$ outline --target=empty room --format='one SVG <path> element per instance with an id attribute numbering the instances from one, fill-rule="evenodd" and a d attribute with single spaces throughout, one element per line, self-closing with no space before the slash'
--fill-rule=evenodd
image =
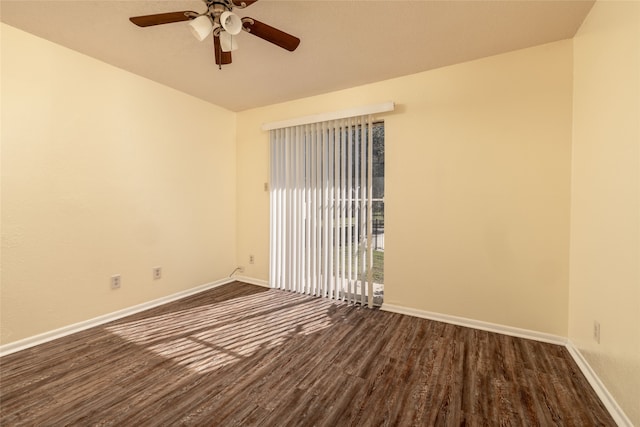
<path id="1" fill-rule="evenodd" d="M 617 0 L 423 0 L 302 0 L 36 1 L 0 0 L 1 187 L 0 318 L 0 425 L 441 426 L 473 425 L 640 426 L 640 2 Z"/>

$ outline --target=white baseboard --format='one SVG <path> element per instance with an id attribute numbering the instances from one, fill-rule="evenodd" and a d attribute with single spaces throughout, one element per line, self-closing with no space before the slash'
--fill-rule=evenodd
<path id="1" fill-rule="evenodd" d="M 268 281 L 253 278 L 244 276 L 233 276 L 233 279 L 244 283 L 251 284 L 264 287 L 270 288 Z"/>
<path id="2" fill-rule="evenodd" d="M 618 404 L 579 350 L 569 339 L 566 345 L 567 349 L 578 366 L 602 402 L 616 422 L 619 427 L 633 427 L 633 425 L 622 409 Z"/>
<path id="3" fill-rule="evenodd" d="M 565 337 L 540 332 L 476 320 L 455 316 L 421 310 L 383 303 L 381 310 L 423 318 L 491 332 L 549 343 L 560 345 L 566 345 L 567 341 Z"/>
<path id="4" fill-rule="evenodd" d="M 78 332 L 116 320 L 149 309 L 192 295 L 235 281 L 237 279 L 231 278 L 227 278 L 202 285 L 183 291 L 114 312 L 70 325 L 0 346 L 0 357 L 41 344 Z"/>

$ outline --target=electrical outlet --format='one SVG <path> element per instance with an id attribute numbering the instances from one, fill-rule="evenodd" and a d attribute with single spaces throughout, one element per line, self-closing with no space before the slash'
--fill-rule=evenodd
<path id="1" fill-rule="evenodd" d="M 153 280 L 157 280 L 161 279 L 162 275 L 162 272 L 161 267 L 154 267 L 152 270 Z"/>
<path id="2" fill-rule="evenodd" d="M 120 288 L 121 284 L 121 276 L 119 275 L 113 275 L 110 280 L 111 286 L 112 289 L 116 289 Z"/>
<path id="3" fill-rule="evenodd" d="M 245 268 L 243 266 L 239 266 L 238 268 L 238 272 L 240 273 L 244 273 L 245 272 Z"/>
<path id="4" fill-rule="evenodd" d="M 593 328 L 593 338 L 599 345 L 600 343 L 600 324 L 598 321 L 594 321 Z"/>
<path id="5" fill-rule="evenodd" d="M 254 264 L 255 258 L 254 260 L 254 255 L 249 255 L 249 264 Z"/>

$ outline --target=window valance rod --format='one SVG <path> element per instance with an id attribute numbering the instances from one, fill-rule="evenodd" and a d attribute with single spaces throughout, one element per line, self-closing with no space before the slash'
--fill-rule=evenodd
<path id="1" fill-rule="evenodd" d="M 393 111 L 395 106 L 394 102 L 390 101 L 385 103 L 363 106 L 350 109 L 313 115 L 305 116 L 297 118 L 280 121 L 266 123 L 262 125 L 261 129 L 265 131 L 321 122 L 346 118 Z"/>

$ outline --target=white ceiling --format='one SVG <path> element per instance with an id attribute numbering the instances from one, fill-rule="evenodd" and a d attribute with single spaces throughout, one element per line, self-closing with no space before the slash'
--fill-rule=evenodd
<path id="1" fill-rule="evenodd" d="M 299 37 L 302 41 L 296 52 L 289 52 L 242 31 L 239 37 L 240 50 L 233 53 L 233 63 L 219 70 L 214 61 L 212 36 L 200 43 L 191 34 L 185 21 L 141 29 L 129 22 L 128 17 L 182 10 L 205 11 L 202 0 L 165 1 L 127 0 L 56 1 L 1 0 L 0 17 L 5 23 L 231 110 L 238 111 L 328 92 L 423 71 L 527 47 L 573 37 L 592 5 L 594 0 L 535 0 L 411 1 L 399 0 L 377 1 L 366 0 L 316 1 L 261 0 L 247 8 L 233 10 L 240 16 L 250 16 Z"/>

